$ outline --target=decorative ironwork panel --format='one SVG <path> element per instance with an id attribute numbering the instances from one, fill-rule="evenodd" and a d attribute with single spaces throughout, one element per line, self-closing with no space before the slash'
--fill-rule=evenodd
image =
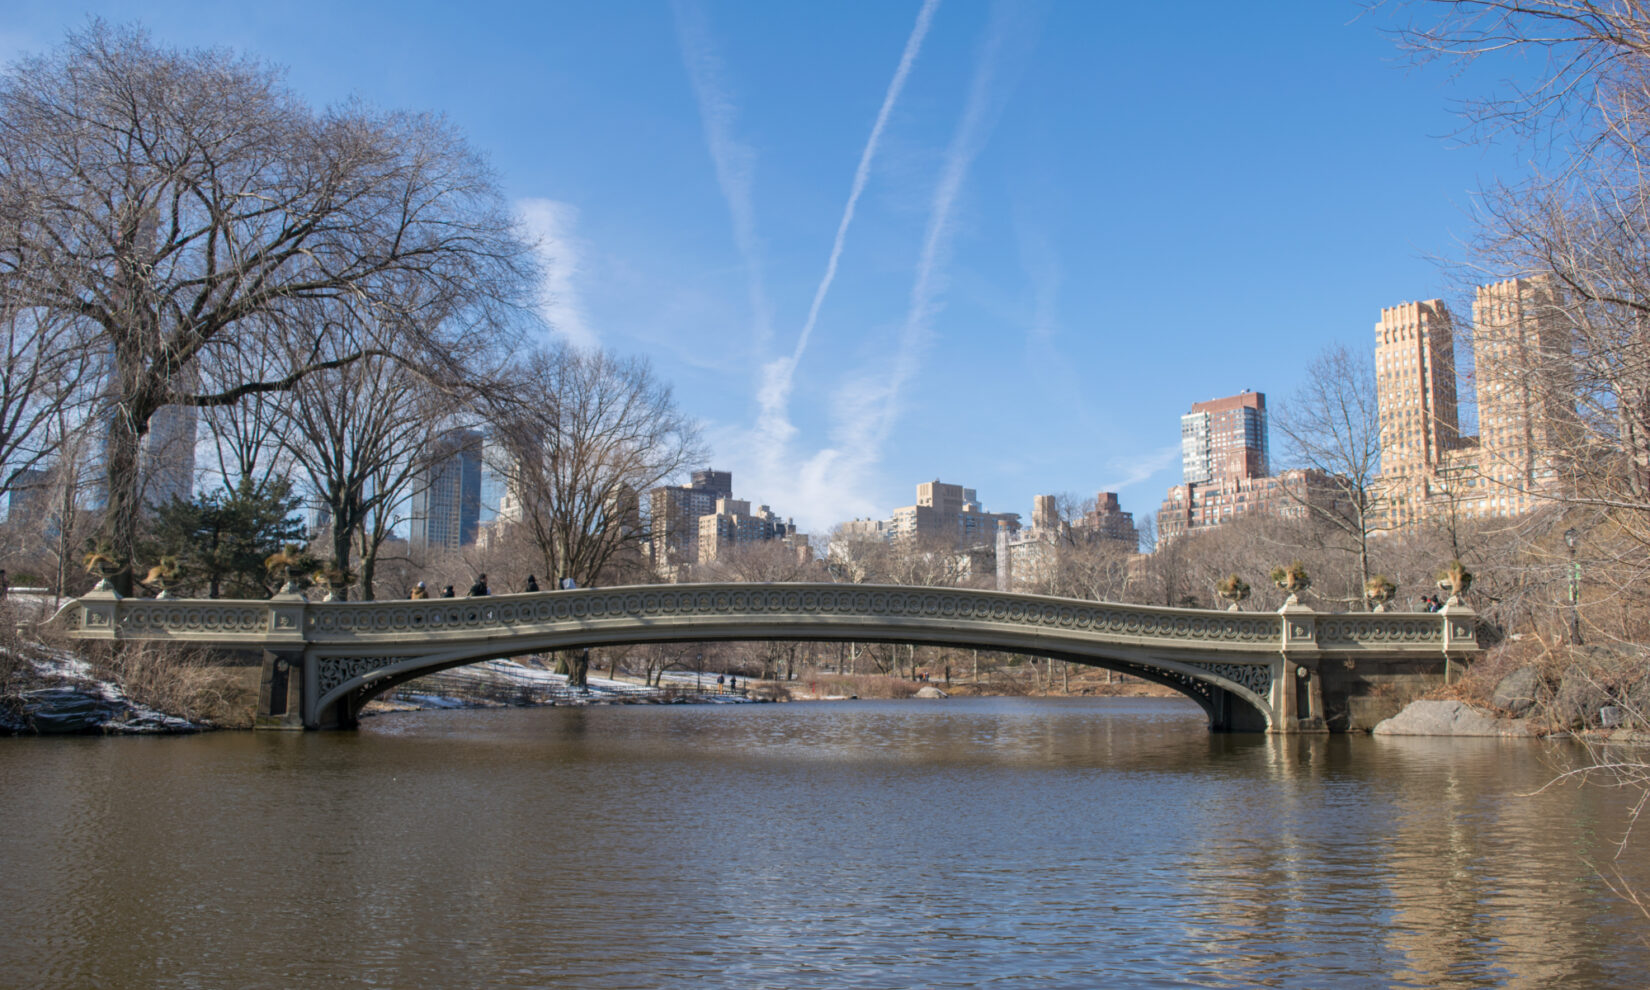
<path id="1" fill-rule="evenodd" d="M 1212 676 L 1243 687 L 1263 700 L 1269 698 L 1273 680 L 1271 664 L 1197 663 L 1186 665 L 1206 672 Z"/>
<path id="2" fill-rule="evenodd" d="M 413 659 L 407 656 L 386 657 L 322 657 L 317 662 L 318 685 L 322 694 L 326 694 L 344 683 L 371 672 Z"/>

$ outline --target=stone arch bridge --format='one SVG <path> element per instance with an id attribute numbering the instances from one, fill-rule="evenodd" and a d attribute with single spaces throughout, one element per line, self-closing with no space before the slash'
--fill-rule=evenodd
<path id="1" fill-rule="evenodd" d="M 315 603 L 290 593 L 265 601 L 123 598 L 110 591 L 95 591 L 65 607 L 74 637 L 92 640 L 152 640 L 265 651 L 258 724 L 264 728 L 352 728 L 365 701 L 412 678 L 485 659 L 562 649 L 675 641 L 785 640 L 882 642 L 980 648 L 1047 656 L 1122 672 L 1174 688 L 1201 705 L 1215 730 L 1294 732 L 1368 728 L 1399 701 L 1447 679 L 1452 662 L 1470 661 L 1479 654 L 1473 611 L 1453 603 L 1439 613 L 1323 614 L 1294 603 L 1275 613 L 1162 608 L 965 589 L 841 584 L 717 584 L 635 586 L 451 599 Z"/>

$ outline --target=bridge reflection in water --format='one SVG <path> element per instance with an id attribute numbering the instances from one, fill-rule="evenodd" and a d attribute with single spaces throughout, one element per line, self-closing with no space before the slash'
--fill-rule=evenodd
<path id="1" fill-rule="evenodd" d="M 1478 657 L 1475 613 L 1454 602 L 1438 613 L 1321 613 L 1294 603 L 1274 613 L 1163 608 L 964 589 L 840 584 L 716 584 L 653 585 L 420 601 L 310 602 L 294 592 L 266 601 L 132 599 L 105 590 L 90 593 L 67 608 L 75 637 L 94 640 L 152 640 L 265 651 L 258 725 L 268 728 L 347 728 L 369 699 L 417 676 L 482 660 L 565 649 L 675 641 L 796 640 L 882 642 L 989 649 L 1051 657 L 1126 673 L 1176 689 L 1202 706 L 1213 729 L 1286 733 L 1367 728 L 1403 699 L 1446 680 L 1453 664 Z"/>

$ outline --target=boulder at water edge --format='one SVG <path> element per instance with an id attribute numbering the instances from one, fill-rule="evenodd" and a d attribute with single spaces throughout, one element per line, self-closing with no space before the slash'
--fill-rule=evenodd
<path id="1" fill-rule="evenodd" d="M 1579 729 L 1600 725 L 1600 709 L 1611 703 L 1611 698 L 1595 681 L 1579 668 L 1571 668 L 1565 672 L 1560 681 L 1559 688 L 1551 706 L 1553 720 L 1562 728 Z"/>
<path id="2" fill-rule="evenodd" d="M 1437 701 L 1423 700 L 1412 702 L 1396 715 L 1377 724 L 1371 733 L 1379 735 L 1438 736 L 1529 736 L 1535 734 L 1529 727 L 1520 722 L 1501 720 L 1486 715 L 1457 700 Z"/>
<path id="3" fill-rule="evenodd" d="M 928 685 L 921 688 L 915 693 L 914 697 L 921 699 L 942 699 L 950 697 L 947 693 L 940 689 L 931 685 Z"/>
<path id="4" fill-rule="evenodd" d="M 1491 699 L 1494 706 L 1509 713 L 1513 718 L 1523 717 L 1540 701 L 1546 700 L 1551 694 L 1537 667 L 1528 666 L 1517 669 L 1505 677 L 1496 685 Z"/>

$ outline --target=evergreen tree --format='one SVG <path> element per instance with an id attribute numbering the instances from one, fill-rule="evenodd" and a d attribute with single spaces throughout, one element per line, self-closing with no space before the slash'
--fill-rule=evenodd
<path id="1" fill-rule="evenodd" d="M 169 583 L 172 590 L 184 594 L 205 593 L 206 597 L 263 598 L 273 593 L 275 579 L 267 575 L 264 560 L 288 543 L 303 543 L 305 534 L 298 512 L 302 499 L 293 495 L 290 482 L 282 477 L 258 483 L 243 479 L 234 489 L 219 489 L 185 500 L 176 498 L 157 508 L 144 549 L 149 559 L 176 558 L 179 574 Z"/>

